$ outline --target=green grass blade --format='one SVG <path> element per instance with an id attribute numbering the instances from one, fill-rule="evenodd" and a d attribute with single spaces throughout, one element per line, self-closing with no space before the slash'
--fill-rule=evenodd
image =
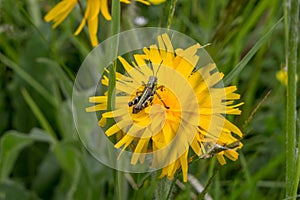
<path id="1" fill-rule="evenodd" d="M 269 174 L 273 172 L 273 170 L 281 164 L 284 160 L 284 155 L 283 153 L 274 158 L 271 159 L 266 166 L 262 166 L 261 170 L 260 170 L 251 176 L 251 178 L 250 183 L 243 184 L 233 193 L 231 195 L 230 199 L 240 199 L 240 198 L 244 192 L 245 193 L 247 191 L 254 191 L 250 189 L 252 189 L 256 187 L 257 183 L 259 180 L 263 180 L 266 176 L 267 178 Z M 242 181 L 241 179 L 240 181 Z"/>
<path id="2" fill-rule="evenodd" d="M 25 71 L 19 66 L 14 62 L 8 58 L 4 55 L 0 53 L 0 59 L 5 65 L 14 70 L 14 72 L 18 75 L 31 86 L 42 96 L 43 96 L 45 100 L 46 100 L 54 107 L 58 106 L 54 98 L 51 93 L 48 92 L 47 89 L 46 89 L 29 74 Z"/>
<path id="3" fill-rule="evenodd" d="M 286 57 L 288 61 L 287 65 L 288 67 L 288 79 L 287 92 L 286 123 L 286 198 L 296 199 L 297 192 L 298 188 L 298 181 L 296 184 L 297 178 L 295 177 L 296 169 L 296 164 L 297 156 L 296 147 L 296 131 L 297 109 L 296 111 L 297 103 L 297 82 L 296 78 L 297 74 L 298 56 L 298 37 L 299 33 L 298 29 L 299 23 L 299 0 L 291 0 L 291 5 L 288 13 L 289 17 L 288 46 L 288 50 L 286 53 Z"/>
<path id="4" fill-rule="evenodd" d="M 174 17 L 175 10 L 176 6 L 177 0 L 171 0 L 170 7 L 169 6 L 169 11 L 167 23 L 167 28 L 168 30 L 171 26 L 173 17 Z"/>
<path id="5" fill-rule="evenodd" d="M 32 17 L 28 19 L 31 19 L 35 26 L 39 27 L 42 23 L 41 10 L 40 12 L 39 1 L 37 0 L 27 0 L 27 4 L 29 5 L 28 7 L 30 16 Z"/>
<path id="6" fill-rule="evenodd" d="M 54 141 L 58 140 L 57 139 L 55 132 L 52 128 L 50 124 L 45 117 L 37 105 L 29 94 L 26 89 L 22 88 L 21 91 L 22 94 L 25 100 L 33 112 L 37 119 L 40 123 L 42 127 L 46 130 L 49 135 L 53 140 Z"/>
<path id="7" fill-rule="evenodd" d="M 297 157 L 296 166 L 295 179 L 295 183 L 293 189 L 293 194 L 297 194 L 298 189 L 299 185 L 300 173 L 300 154 L 298 153 Z M 300 120 L 298 117 L 297 119 L 297 128 L 298 132 L 295 134 L 298 134 L 298 145 L 300 141 Z M 299 109 L 298 112 L 299 114 Z"/>
<path id="8" fill-rule="evenodd" d="M 280 24 L 283 19 L 282 17 L 274 26 L 262 37 L 261 38 L 253 47 L 247 54 L 234 68 L 224 79 L 224 85 L 229 85 L 233 80 L 233 79 L 237 77 L 238 75 L 244 68 L 250 60 L 261 47 L 270 37 L 271 35 L 279 24 Z"/>

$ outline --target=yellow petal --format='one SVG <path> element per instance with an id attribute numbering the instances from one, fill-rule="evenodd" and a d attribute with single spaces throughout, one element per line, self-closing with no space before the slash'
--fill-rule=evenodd
<path id="1" fill-rule="evenodd" d="M 108 4 L 107 6 L 108 2 L 104 0 L 100 1 L 101 3 L 101 12 L 105 19 L 107 20 L 111 20 L 111 16 L 108 9 Z"/>
<path id="2" fill-rule="evenodd" d="M 165 33 L 158 37 L 158 45 L 160 50 L 162 50 L 172 53 L 174 53 L 174 50 L 170 39 L 168 35 Z"/>
<path id="3" fill-rule="evenodd" d="M 106 118 L 101 117 L 102 118 L 98 121 L 98 125 L 101 127 L 104 127 L 106 123 Z"/>
<path id="4" fill-rule="evenodd" d="M 89 19 L 93 19 L 97 18 L 98 20 L 98 16 L 100 11 L 100 6 L 102 6 L 102 4 L 106 2 L 107 4 L 107 1 L 103 0 L 89 0 L 87 1 L 92 3 L 90 3 L 91 5 L 91 7 Z"/>
<path id="5" fill-rule="evenodd" d="M 52 20 L 54 21 L 53 28 L 56 28 L 63 20 L 64 22 L 64 20 L 69 14 L 73 8 L 70 8 L 68 9 L 64 12 L 63 12 L 56 16 L 57 17 Z"/>
<path id="6" fill-rule="evenodd" d="M 54 19 L 62 13 L 67 12 L 67 14 L 62 20 L 70 13 L 76 4 L 77 2 L 77 0 L 64 0 L 60 2 L 57 5 L 49 11 L 44 18 L 44 20 L 48 22 Z"/>
<path id="7" fill-rule="evenodd" d="M 126 4 L 130 4 L 131 3 L 130 0 L 121 0 L 119 1 Z"/>
<path id="8" fill-rule="evenodd" d="M 136 83 L 141 84 L 141 81 L 146 81 L 145 78 L 145 77 L 142 73 L 138 71 L 134 68 L 123 58 L 119 56 L 118 58 L 119 60 L 122 64 L 126 71 L 129 75 L 130 76 L 135 80 L 136 80 Z"/>
<path id="9" fill-rule="evenodd" d="M 142 66 L 146 64 L 145 60 L 147 60 L 147 56 L 138 54 L 135 54 L 134 57 L 136 62 L 138 66 Z"/>
<path id="10" fill-rule="evenodd" d="M 105 134 L 108 136 L 110 136 L 116 133 L 121 130 L 127 129 L 127 126 L 128 128 L 131 124 L 130 122 L 126 121 L 121 121 L 113 125 L 109 128 L 106 130 Z"/>
<path id="11" fill-rule="evenodd" d="M 145 153 L 147 152 L 142 152 L 142 151 L 146 145 L 147 147 L 148 145 L 148 143 L 150 138 L 141 138 L 138 143 L 136 147 L 132 156 L 131 163 L 131 164 L 135 165 L 136 164 L 138 160 L 141 155 L 141 153 Z"/>
<path id="12" fill-rule="evenodd" d="M 183 181 L 186 182 L 187 182 L 188 166 L 188 162 L 187 164 L 188 158 L 187 160 L 188 152 L 187 150 L 180 158 L 182 172 L 183 174 Z"/>
<path id="13" fill-rule="evenodd" d="M 230 160 L 235 161 L 238 159 L 238 155 L 239 155 L 236 151 L 232 150 L 226 150 L 224 154 L 224 155 L 230 159 Z"/>
<path id="14" fill-rule="evenodd" d="M 103 117 L 106 118 L 111 118 L 118 117 L 128 114 L 128 113 L 127 109 L 122 108 L 117 110 L 107 112 L 102 114 Z"/>
<path id="15" fill-rule="evenodd" d="M 239 128 L 232 123 L 226 119 L 225 118 L 224 124 L 224 128 L 226 128 L 231 131 L 238 135 L 238 136 L 242 137 L 242 133 Z"/>
<path id="16" fill-rule="evenodd" d="M 136 0 L 134 1 L 142 3 L 146 5 L 150 5 L 150 3 L 148 1 L 144 0 Z"/>
<path id="17" fill-rule="evenodd" d="M 224 158 L 223 154 L 220 153 L 216 155 L 218 161 L 221 165 L 225 165 L 226 164 L 226 160 Z"/>
<path id="18" fill-rule="evenodd" d="M 89 97 L 89 102 L 94 103 L 106 103 L 107 102 L 107 98 L 109 97 L 105 96 L 92 96 L 94 97 Z"/>
<path id="19" fill-rule="evenodd" d="M 208 78 L 210 76 L 211 72 L 211 71 L 215 70 L 216 66 L 214 63 L 209 63 L 211 64 L 208 64 L 202 67 L 198 70 L 203 78 L 204 79 Z"/>
<path id="20" fill-rule="evenodd" d="M 147 0 L 152 4 L 157 5 L 165 2 L 167 0 Z"/>
<path id="21" fill-rule="evenodd" d="M 200 157 L 201 151 L 200 144 L 199 144 L 197 139 L 195 137 L 191 144 L 191 147 L 198 157 L 199 155 Z"/>
<path id="22" fill-rule="evenodd" d="M 162 59 L 162 58 L 157 46 L 155 45 L 151 45 L 149 49 L 150 50 L 149 52 L 149 56 L 151 59 L 152 63 L 161 63 Z"/>
<path id="23" fill-rule="evenodd" d="M 79 34 L 82 30 L 84 27 L 86 23 L 86 20 L 84 19 L 83 18 L 79 26 L 75 32 L 74 34 L 75 36 Z"/>
<path id="24" fill-rule="evenodd" d="M 98 18 L 94 18 L 96 19 L 88 20 L 88 24 L 89 34 L 92 45 L 93 47 L 94 45 L 94 47 L 98 45 L 97 31 L 98 29 Z"/>
<path id="25" fill-rule="evenodd" d="M 133 140 L 135 138 L 129 135 L 125 135 L 116 145 L 115 143 L 115 148 L 119 148 L 124 145 L 123 149 L 125 149 Z"/>
<path id="26" fill-rule="evenodd" d="M 105 133 L 108 137 L 115 134 L 116 133 L 122 129 L 118 126 L 121 124 L 115 124 L 112 126 L 108 129 L 107 129 Z"/>
<path id="27" fill-rule="evenodd" d="M 106 110 L 107 109 L 107 105 L 105 104 L 97 104 L 97 105 L 86 108 L 86 112 L 93 112 L 97 111 Z"/>

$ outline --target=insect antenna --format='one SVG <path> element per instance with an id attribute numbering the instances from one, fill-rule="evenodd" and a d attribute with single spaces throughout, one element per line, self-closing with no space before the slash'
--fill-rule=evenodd
<path id="1" fill-rule="evenodd" d="M 151 60 L 149 58 L 150 68 L 151 70 L 154 77 L 154 70 Z"/>
<path id="2" fill-rule="evenodd" d="M 156 77 L 157 75 L 159 70 L 163 62 L 163 60 L 162 60 L 159 65 L 157 70 L 155 74 Z"/>
<path id="3" fill-rule="evenodd" d="M 163 60 L 161 61 L 157 70 L 155 74 L 154 73 L 154 68 L 152 63 L 150 59 L 149 58 L 150 68 L 153 74 L 153 76 L 157 76 L 157 74 L 163 62 Z"/>

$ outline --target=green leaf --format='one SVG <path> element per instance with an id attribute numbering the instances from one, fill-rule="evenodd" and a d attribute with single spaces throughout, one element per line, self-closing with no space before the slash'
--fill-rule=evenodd
<path id="1" fill-rule="evenodd" d="M 9 131 L 2 137 L 1 142 L 0 163 L 0 180 L 2 181 L 6 180 L 9 176 L 17 157 L 21 151 L 23 149 L 28 146 L 32 144 L 33 140 L 33 139 L 29 137 L 24 134 L 21 134 L 15 131 Z"/>
<path id="2" fill-rule="evenodd" d="M 283 18 L 281 18 L 266 34 L 262 37 L 261 38 L 253 47 L 247 54 L 234 68 L 224 79 L 224 84 L 225 86 L 230 84 L 233 80 L 235 78 L 239 75 L 239 74 L 244 68 L 250 60 L 261 47 L 270 37 L 271 35 L 275 30 L 278 25 L 282 22 Z"/>
<path id="3" fill-rule="evenodd" d="M 53 152 L 52 151 L 45 155 L 45 156 L 38 168 L 37 173 L 32 182 L 32 190 L 36 191 L 37 194 L 43 199 L 48 199 L 49 197 L 49 193 L 52 192 L 54 186 L 57 185 L 57 182 L 60 178 L 61 173 L 61 169 L 57 159 L 56 158 Z"/>
<path id="4" fill-rule="evenodd" d="M 30 107 L 33 112 L 43 128 L 44 128 L 49 135 L 52 139 L 53 142 L 55 142 L 57 138 L 56 137 L 55 131 L 52 128 L 50 124 L 45 117 L 42 112 L 34 101 L 29 94 L 25 88 L 24 87 L 21 91 L 23 95 L 25 100 Z"/>
<path id="5" fill-rule="evenodd" d="M 5 133 L 1 139 L 1 144 L 0 149 L 1 147 L 0 156 L 0 181 L 2 181 L 7 180 L 13 168 L 15 162 L 20 152 L 25 148 L 29 146 L 35 141 L 49 142 L 52 141 L 47 135 L 45 132 L 39 129 L 34 129 L 29 133 L 31 134 L 26 134 L 20 133 L 16 131 L 9 131 Z"/>
<path id="6" fill-rule="evenodd" d="M 61 103 L 60 102 L 60 106 L 58 110 L 57 119 L 60 130 L 60 132 L 64 140 L 66 140 L 73 141 L 78 140 L 77 131 L 76 131 L 74 123 L 69 123 L 72 122 L 73 122 L 72 107 L 70 99 Z"/>
<path id="7" fill-rule="evenodd" d="M 38 62 L 46 64 L 51 70 L 58 80 L 59 83 L 64 95 L 68 98 L 70 99 L 72 94 L 73 88 L 73 83 L 62 68 L 61 68 L 59 64 L 47 58 L 38 58 L 37 60 Z"/>
<path id="8" fill-rule="evenodd" d="M 62 143 L 57 143 L 54 147 L 54 152 L 61 166 L 65 173 L 64 174 L 64 178 L 61 183 L 60 186 L 59 190 L 63 190 L 61 194 L 65 195 L 64 199 L 74 199 L 74 194 L 78 188 L 79 182 L 81 175 L 82 167 L 79 160 L 80 156 L 80 151 L 70 144 L 61 142 Z"/>
<path id="9" fill-rule="evenodd" d="M 36 141 L 42 142 L 53 143 L 53 138 L 45 131 L 41 129 L 37 128 L 34 128 L 30 131 L 29 136 L 30 138 Z"/>
<path id="10" fill-rule="evenodd" d="M 2 181 L 6 180 L 9 176 L 9 175 L 13 168 L 15 162 L 20 152 L 25 148 L 29 146 L 35 141 L 48 142 L 50 143 L 52 140 L 43 130 L 35 128 L 31 130 L 29 134 L 26 134 L 20 133 L 16 131 L 9 131 L 5 133 L 1 139 L 0 154 L 0 181 Z"/>
<path id="11" fill-rule="evenodd" d="M 4 183 L 0 183 L 0 199 L 14 200 L 20 199 L 25 200 L 32 200 L 39 199 L 38 197 L 31 192 L 27 190 L 26 189 L 24 186 L 19 183 L 11 181 L 7 181 Z"/>

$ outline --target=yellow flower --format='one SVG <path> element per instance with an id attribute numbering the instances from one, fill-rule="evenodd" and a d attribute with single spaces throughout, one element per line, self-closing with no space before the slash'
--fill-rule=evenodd
<path id="1" fill-rule="evenodd" d="M 107 93 L 103 96 L 90 97 L 89 101 L 97 104 L 86 109 L 87 112 L 104 111 L 99 122 L 99 126 L 104 126 L 107 118 L 113 118 L 116 123 L 107 129 L 105 133 L 108 137 L 116 134 L 117 141 L 115 147 L 123 150 L 130 148 L 132 152 L 131 164 L 143 163 L 148 156 L 152 159 L 151 167 L 155 169 L 162 168 L 161 177 L 167 176 L 171 180 L 176 171 L 181 168 L 183 175 L 183 180 L 187 181 L 189 154 L 190 148 L 198 156 L 203 158 L 215 155 L 221 164 L 226 164 L 224 156 L 235 161 L 238 157 L 236 150 L 242 146 L 236 137 L 242 138 L 241 130 L 224 117 L 225 113 L 238 115 L 242 112 L 237 108 L 240 104 L 234 105 L 234 100 L 238 100 L 241 96 L 235 93 L 236 86 L 224 87 L 220 84 L 224 75 L 218 72 L 213 62 L 203 67 L 196 67 L 200 57 L 196 54 L 202 47 L 198 43 L 186 49 L 174 49 L 168 35 L 164 34 L 158 37 L 158 45 L 152 45 L 148 48 L 143 49 L 144 54 L 134 54 L 135 63 L 130 64 L 122 57 L 118 58 L 126 71 L 125 76 L 117 72 L 115 107 L 114 111 L 106 111 L 107 103 Z M 102 85 L 108 85 L 108 79 L 105 75 L 102 81 Z M 231 148 L 230 145 L 239 142 Z"/>
<path id="2" fill-rule="evenodd" d="M 279 82 L 284 85 L 287 86 L 288 82 L 288 77 L 287 70 L 286 68 L 282 68 L 281 70 L 276 73 L 276 77 Z M 296 81 L 298 81 L 298 75 L 296 75 Z"/>
<path id="3" fill-rule="evenodd" d="M 279 81 L 284 85 L 286 86 L 288 82 L 288 78 L 287 71 L 285 68 L 282 68 L 281 70 L 276 73 L 276 77 L 278 81 Z"/>
<path id="4" fill-rule="evenodd" d="M 81 32 L 85 25 L 87 24 L 88 29 L 91 42 L 93 46 L 98 46 L 98 39 L 97 35 L 98 29 L 98 18 L 100 12 L 106 20 L 111 20 L 111 16 L 109 12 L 108 5 L 108 0 L 87 0 L 86 8 L 85 11 L 84 16 L 79 26 L 74 34 L 77 35 Z M 62 23 L 74 8 L 79 1 L 77 0 L 63 0 L 58 3 L 55 7 L 50 10 L 44 18 L 46 22 L 54 21 L 53 28 L 55 28 L 61 23 Z M 150 3 L 157 4 L 162 3 L 164 0 L 135 0 L 135 1 L 143 3 L 150 6 Z M 123 3 L 130 4 L 130 0 L 119 0 Z"/>

